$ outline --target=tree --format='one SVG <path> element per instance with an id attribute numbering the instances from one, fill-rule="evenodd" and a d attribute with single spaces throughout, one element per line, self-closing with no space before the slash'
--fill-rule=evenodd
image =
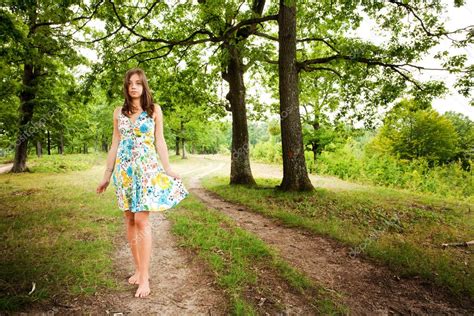
<path id="1" fill-rule="evenodd" d="M 393 0 L 385 1 L 319 1 L 310 6 L 306 1 L 280 0 L 279 38 L 266 34 L 257 34 L 267 39 L 279 42 L 279 61 L 267 60 L 271 63 L 278 63 L 286 72 L 280 72 L 280 82 L 279 86 L 281 102 L 282 130 L 282 139 L 286 139 L 283 152 L 284 174 L 281 187 L 288 190 L 304 190 L 309 189 L 301 146 L 301 126 L 293 116 L 288 120 L 285 116 L 297 113 L 299 108 L 297 84 L 299 72 L 329 73 L 341 79 L 339 89 L 342 100 L 340 113 L 343 115 L 351 110 L 356 118 L 365 119 L 376 115 L 377 106 L 389 107 L 399 97 L 405 95 L 413 97 L 418 103 L 429 104 L 432 98 L 441 95 L 447 91 L 444 83 L 435 81 L 421 82 L 413 76 L 412 71 L 448 71 L 465 76 L 459 83 L 463 88 L 471 85 L 472 71 L 466 65 L 466 59 L 464 55 L 459 56 L 444 52 L 435 56 L 443 62 L 443 68 L 428 68 L 415 64 L 420 58 L 439 43 L 442 38 L 448 38 L 459 47 L 465 47 L 471 44 L 474 38 L 470 35 L 474 27 L 470 26 L 452 31 L 447 31 L 439 17 L 444 8 L 440 0 L 431 1 L 426 5 L 421 1 L 411 3 Z M 382 31 L 389 33 L 388 42 L 378 45 L 349 35 L 351 31 L 357 28 L 365 15 L 374 20 Z M 416 24 L 403 21 L 406 17 L 416 19 Z M 300 45 L 297 50 L 291 48 L 295 43 Z M 463 5 L 463 1 L 456 1 L 455 6 Z M 356 109 L 363 106 L 363 111 Z"/>
<path id="2" fill-rule="evenodd" d="M 458 135 L 452 123 L 446 117 L 442 116 L 432 109 L 417 109 L 413 101 L 405 101 L 400 103 L 406 107 L 403 107 L 399 105 L 391 112 L 388 115 L 384 125 L 381 129 L 374 142 L 381 144 L 385 147 L 388 152 L 402 159 L 407 159 L 426 158 L 432 165 L 436 162 L 447 163 L 457 154 L 457 149 L 459 141 Z"/>
<path id="3" fill-rule="evenodd" d="M 182 60 L 191 46 L 208 44 L 217 45 L 220 50 L 220 56 L 217 66 L 221 68 L 222 78 L 229 83 L 229 92 L 226 97 L 229 103 L 225 108 L 231 112 L 233 117 L 231 174 L 230 179 L 230 184 L 255 184 L 250 168 L 248 149 L 248 140 L 247 119 L 245 101 L 245 86 L 243 80 L 243 74 L 247 68 L 242 59 L 242 43 L 257 30 L 258 23 L 277 19 L 277 15 L 261 17 L 265 1 L 261 0 L 254 0 L 251 6 L 242 8 L 241 4 L 233 1 L 200 1 L 198 6 L 187 4 L 180 5 L 171 11 L 167 10 L 167 5 L 156 2 L 145 8 L 132 4 L 123 9 L 117 7 L 113 1 L 109 1 L 109 11 L 104 10 L 101 15 L 108 23 L 108 33 L 92 41 L 112 38 L 116 38 L 115 45 L 104 46 L 109 55 L 113 65 L 118 63 L 117 52 L 109 47 L 122 46 L 120 56 L 129 55 L 121 62 L 127 62 L 134 59 L 142 63 L 147 63 L 156 59 L 172 56 Z M 163 25 L 162 29 L 149 29 L 148 24 L 152 20 Z M 194 15 L 195 20 L 182 19 L 187 15 Z M 123 28 L 129 32 L 129 36 L 119 33 Z M 136 40 L 130 44 L 129 40 L 131 36 Z M 166 12 L 166 24 L 163 16 L 162 12 Z M 126 23 L 127 19 L 135 22 Z"/>
<path id="4" fill-rule="evenodd" d="M 460 113 L 457 113 L 450 111 L 447 112 L 442 116 L 446 118 L 451 122 L 455 129 L 459 138 L 458 147 L 456 151 L 457 153 L 453 158 L 454 161 L 460 159 L 464 169 L 469 171 L 471 167 L 470 161 L 474 160 L 474 122 L 464 115 Z"/>
<path id="5" fill-rule="evenodd" d="M 44 84 L 46 78 L 60 75 L 57 70 L 61 64 L 71 67 L 79 63 L 80 59 L 77 53 L 68 40 L 69 32 L 71 28 L 86 20 L 89 20 L 100 3 L 88 7 L 80 1 L 59 2 L 53 1 L 19 1 L 12 0 L 2 2 L 0 10 L 2 34 L 11 34 L 2 45 L 2 50 L 8 51 L 7 60 L 15 65 L 17 73 L 21 73 L 21 86 L 19 90 L 20 101 L 17 136 L 16 141 L 14 163 L 11 172 L 22 172 L 26 170 L 26 164 L 28 144 L 31 138 L 32 121 L 35 108 L 48 103 L 49 96 L 42 91 L 47 91 L 48 86 Z M 39 128 L 33 128 L 37 133 Z"/>
<path id="6" fill-rule="evenodd" d="M 301 191 L 314 189 L 312 185 L 307 172 L 305 160 L 299 106 L 298 73 L 296 62 L 296 6 L 295 1 L 290 1 L 280 0 L 279 21 L 279 84 L 280 106 L 280 120 L 282 135 L 283 173 L 283 178 L 281 184 L 277 187 L 285 191 L 294 190 Z"/>

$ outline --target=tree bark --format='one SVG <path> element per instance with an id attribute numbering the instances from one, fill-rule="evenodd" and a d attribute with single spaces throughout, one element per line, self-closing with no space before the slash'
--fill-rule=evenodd
<path id="1" fill-rule="evenodd" d="M 15 154 L 13 166 L 11 172 L 19 173 L 27 170 L 26 165 L 28 142 L 32 132 L 35 132 L 32 129 L 31 123 L 34 107 L 34 99 L 36 95 L 35 86 L 35 76 L 37 72 L 35 68 L 32 64 L 25 64 L 23 72 L 23 85 L 22 90 L 20 93 L 20 110 L 19 129 L 15 149 Z"/>
<path id="2" fill-rule="evenodd" d="M 36 149 L 36 153 L 38 157 L 42 157 L 42 145 L 40 140 L 37 140 Z"/>
<path id="3" fill-rule="evenodd" d="M 316 166 L 317 153 L 318 153 L 320 146 L 320 138 L 319 138 L 311 143 L 312 147 L 313 156 L 314 166 Z M 312 126 L 314 130 L 315 133 L 319 131 L 320 130 L 320 126 L 319 121 L 318 123 L 319 118 L 316 114 L 315 117 L 315 121 L 313 121 Z M 319 132 L 318 134 L 320 135 Z"/>
<path id="4" fill-rule="evenodd" d="M 105 138 L 102 138 L 102 149 L 104 152 L 108 152 L 108 144 Z"/>
<path id="5" fill-rule="evenodd" d="M 298 72 L 296 64 L 296 5 L 294 0 L 280 0 L 279 23 L 279 83 L 280 105 L 280 119 L 282 143 L 283 163 L 283 178 L 281 183 L 278 188 L 285 191 L 308 191 L 314 189 L 308 176 L 304 154 L 304 148 L 299 107 Z"/>
<path id="6" fill-rule="evenodd" d="M 185 141 L 184 137 L 181 137 L 181 141 L 182 153 L 182 159 L 187 159 L 185 147 Z"/>
<path id="7" fill-rule="evenodd" d="M 48 155 L 51 155 L 51 135 L 49 130 L 47 130 L 47 149 Z"/>
<path id="8" fill-rule="evenodd" d="M 225 42 L 223 46 L 227 49 L 229 56 L 226 67 L 227 69 L 222 75 L 223 79 L 229 83 L 229 91 L 226 97 L 230 104 L 230 108 L 232 115 L 232 147 L 230 184 L 238 184 L 255 185 L 256 183 L 252 175 L 250 164 L 249 151 L 249 141 L 246 111 L 245 96 L 245 88 L 243 76 L 244 72 L 244 67 L 240 52 L 236 46 Z"/>
<path id="9" fill-rule="evenodd" d="M 179 138 L 177 135 L 175 138 L 175 150 L 176 156 L 179 156 L 180 154 L 179 142 Z"/>
<path id="10" fill-rule="evenodd" d="M 60 133 L 60 139 L 58 151 L 59 154 L 64 154 L 64 136 L 62 130 Z M 97 142 L 96 143 L 97 145 Z M 97 151 L 97 148 L 96 149 Z"/>

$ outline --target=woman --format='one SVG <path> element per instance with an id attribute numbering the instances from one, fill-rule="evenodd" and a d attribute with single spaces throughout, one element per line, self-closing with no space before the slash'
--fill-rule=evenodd
<path id="1" fill-rule="evenodd" d="M 149 222 L 149 212 L 154 211 L 164 211 L 175 206 L 189 194 L 177 173 L 172 170 L 168 158 L 168 152 L 163 133 L 163 116 L 160 106 L 154 103 L 144 71 L 138 68 L 133 68 L 126 72 L 123 89 L 125 98 L 123 106 L 115 109 L 113 117 L 114 129 L 112 144 L 108 153 L 106 170 L 103 179 L 96 190 L 98 194 L 106 190 L 112 175 L 119 207 L 124 212 L 127 230 L 127 237 L 133 257 L 135 266 L 135 273 L 127 280 L 131 284 L 139 284 L 134 297 L 145 297 L 150 294 L 149 279 L 149 267 L 151 252 L 151 228 Z M 156 153 L 158 153 L 163 167 L 159 165 Z"/>

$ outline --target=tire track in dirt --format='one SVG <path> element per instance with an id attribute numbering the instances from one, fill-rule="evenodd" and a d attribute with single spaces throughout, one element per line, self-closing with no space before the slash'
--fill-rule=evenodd
<path id="1" fill-rule="evenodd" d="M 253 212 L 244 206 L 225 201 L 217 195 L 202 188 L 198 177 L 194 176 L 190 179 L 188 187 L 192 192 L 210 207 L 221 211 L 236 221 L 237 225 L 251 232 L 276 249 L 282 258 L 314 280 L 328 288 L 335 290 L 343 295 L 343 301 L 350 309 L 352 314 L 358 315 L 429 314 L 443 314 L 470 315 L 474 314 L 473 302 L 467 300 L 461 301 L 451 297 L 447 293 L 442 293 L 439 287 L 418 278 L 409 278 L 403 279 L 396 276 L 386 267 L 375 264 L 369 260 L 361 257 L 350 258 L 350 249 L 331 239 L 315 235 L 296 228 L 288 228 L 281 226 L 275 221 Z"/>
<path id="2" fill-rule="evenodd" d="M 314 299 L 317 293 L 303 295 L 295 291 L 281 276 L 274 268 L 269 266 L 261 267 L 254 266 L 258 271 L 258 284 L 251 289 L 247 289 L 246 299 L 254 302 L 258 315 L 315 315 Z M 229 162 L 215 161 L 206 159 L 202 162 L 209 165 L 208 170 L 192 175 L 188 180 L 186 185 L 190 192 L 195 193 L 195 191 L 200 185 L 200 179 L 210 175 L 224 175 L 226 170 L 229 166 Z M 206 206 L 213 208 L 213 205 Z"/>

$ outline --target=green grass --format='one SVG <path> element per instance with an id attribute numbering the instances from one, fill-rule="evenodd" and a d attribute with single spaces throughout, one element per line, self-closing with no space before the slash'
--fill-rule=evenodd
<path id="1" fill-rule="evenodd" d="M 113 253 L 113 240 L 122 227 L 122 215 L 117 208 L 113 188 L 109 188 L 103 197 L 96 196 L 95 189 L 102 176 L 104 162 L 100 160 L 100 164 L 87 170 L 62 173 L 41 172 L 17 174 L 0 174 L 0 234 L 2 242 L 2 259 L 0 263 L 0 279 L 2 291 L 0 293 L 0 311 L 16 311 L 25 308 L 31 303 L 50 299 L 55 295 L 69 295 L 73 296 L 90 295 L 105 288 L 112 289 L 120 289 L 113 275 L 111 257 Z M 78 155 L 65 156 L 68 164 L 86 160 L 95 162 L 96 156 Z M 35 291 L 29 295 L 33 282 L 37 285 Z"/>
<path id="2" fill-rule="evenodd" d="M 100 152 L 99 153 L 83 154 L 73 154 L 61 155 L 57 154 L 49 155 L 44 155 L 40 157 L 35 156 L 28 160 L 27 165 L 33 173 L 54 173 L 85 170 L 90 169 L 91 167 L 99 162 L 105 161 L 107 153 Z"/>
<path id="3" fill-rule="evenodd" d="M 94 165 L 100 162 L 104 162 L 104 167 L 107 153 L 101 152 L 95 152 L 88 154 L 68 154 L 62 155 L 55 153 L 51 155 L 43 155 L 42 157 L 38 157 L 35 155 L 30 155 L 27 160 L 27 166 L 30 172 L 39 173 L 63 173 L 71 171 L 77 171 L 90 169 Z M 11 154 L 4 157 L 0 157 L 0 164 L 12 163 L 14 158 Z"/>
<path id="4" fill-rule="evenodd" d="M 10 153 L 4 156 L 0 156 L 0 164 L 4 164 L 11 163 L 13 162 L 14 156 L 12 153 Z"/>
<path id="5" fill-rule="evenodd" d="M 262 269 L 278 276 L 279 280 L 287 284 L 291 290 L 307 297 L 312 303 L 315 312 L 325 314 L 343 314 L 346 310 L 342 305 L 335 303 L 330 293 L 324 291 L 324 289 L 314 284 L 310 280 L 283 261 L 262 241 L 252 234 L 236 226 L 233 220 L 213 209 L 207 208 L 192 195 L 182 202 L 182 208 L 175 212 L 171 212 L 169 218 L 173 223 L 172 232 L 180 237 L 180 244 L 195 250 L 200 257 L 204 258 L 216 276 L 218 283 L 230 298 L 232 315 L 252 315 L 261 314 L 257 302 L 253 294 L 258 287 L 259 291 L 267 291 L 271 294 L 271 289 L 265 289 L 265 276 L 260 274 Z M 277 310 L 283 307 L 273 306 Z"/>
<path id="6" fill-rule="evenodd" d="M 113 274 L 113 239 L 123 232 L 123 216 L 117 205 L 112 183 L 103 195 L 97 196 L 94 190 L 104 175 L 106 153 L 93 153 L 91 154 L 45 155 L 41 158 L 33 157 L 27 161 L 31 171 L 19 174 L 10 173 L 0 174 L 0 230 L 2 258 L 0 267 L 0 311 L 18 311 L 27 307 L 34 302 L 45 302 L 56 295 L 63 296 L 68 295 L 72 296 L 91 295 L 104 289 L 121 291 L 125 288 L 117 282 Z M 182 162 L 180 158 L 173 156 L 169 158 L 173 164 Z M 34 282 L 36 289 L 32 294 L 28 295 Z"/>
<path id="7" fill-rule="evenodd" d="M 253 188 L 237 185 L 229 186 L 227 177 L 204 178 L 203 184 L 206 188 L 218 194 L 227 200 L 244 204 L 257 212 L 279 220 L 286 226 L 303 228 L 314 233 L 328 236 L 352 247 L 354 255 L 367 255 L 389 266 L 401 276 L 419 275 L 449 289 L 454 295 L 466 295 L 474 299 L 474 266 L 472 258 L 472 250 L 453 248 L 442 249 L 440 245 L 445 242 L 470 241 L 474 236 L 474 209 L 472 204 L 395 190 L 368 186 L 364 189 L 332 191 L 318 187 L 314 192 L 292 193 L 275 191 L 274 187 L 280 183 L 280 179 L 256 179 L 258 186 Z"/>

